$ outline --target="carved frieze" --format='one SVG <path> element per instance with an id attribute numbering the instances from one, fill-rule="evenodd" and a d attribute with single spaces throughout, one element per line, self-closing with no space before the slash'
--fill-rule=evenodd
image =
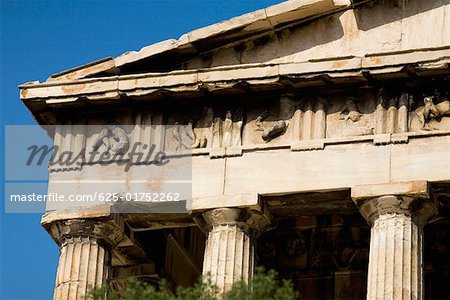
<path id="1" fill-rule="evenodd" d="M 199 119 L 193 121 L 192 125 L 193 127 L 193 143 L 192 147 L 193 149 L 210 147 L 212 142 L 212 128 L 214 121 L 214 112 L 211 106 L 207 105 L 203 107 L 203 110 Z"/>
<path id="2" fill-rule="evenodd" d="M 249 120 L 245 125 L 244 140 L 244 144 L 273 144 L 285 142 L 290 142 L 292 134 L 296 127 L 291 125 L 296 103 L 291 95 L 281 95 L 279 98 L 275 97 L 271 100 L 253 107 L 253 106 L 248 111 L 247 119 Z"/>
<path id="3" fill-rule="evenodd" d="M 212 135 L 212 139 L 211 148 L 216 148 L 239 147 L 241 144 L 241 140 L 243 121 L 243 114 L 242 109 L 236 109 L 232 112 L 231 110 L 227 110 L 224 116 L 216 116 L 211 126 Z"/>
<path id="4" fill-rule="evenodd" d="M 391 91 L 387 92 L 384 88 L 380 88 L 377 94 L 376 120 L 374 132 L 375 134 L 396 133 L 400 133 L 407 132 L 409 127 L 409 111 L 414 98 L 413 95 L 406 92 Z"/>
<path id="5" fill-rule="evenodd" d="M 372 120 L 362 120 L 363 114 L 361 113 L 357 104 L 359 100 L 353 97 L 349 97 L 346 101 L 344 106 L 343 106 L 339 115 L 339 120 L 343 121 L 343 136 L 349 136 L 370 135 L 374 133 L 374 128 Z"/>
<path id="6" fill-rule="evenodd" d="M 256 131 L 262 131 L 261 137 L 265 142 L 269 142 L 273 139 L 285 133 L 285 132 L 287 128 L 287 122 L 284 120 L 280 120 L 272 123 L 268 125 L 264 124 L 264 120 L 270 115 L 274 114 L 270 111 L 267 111 L 267 110 L 258 116 L 255 122 L 257 127 Z"/>
<path id="7" fill-rule="evenodd" d="M 109 152 L 113 155 L 121 154 L 125 154 L 128 150 L 130 145 L 128 135 L 126 131 L 122 127 L 115 125 L 108 125 L 102 129 L 95 139 L 93 143 L 92 148 L 94 151 L 98 151 L 101 147 L 104 147 L 103 152 Z"/>
<path id="8" fill-rule="evenodd" d="M 51 171 L 72 170 L 76 170 L 80 169 L 85 159 L 86 145 L 86 127 L 67 123 L 62 125 L 56 125 L 53 143 L 55 146 L 52 160 L 60 163 L 53 164 L 49 164 Z"/>
<path id="9" fill-rule="evenodd" d="M 294 134 L 293 140 L 303 140 L 322 139 L 326 137 L 326 100 L 321 97 L 304 97 L 301 101 L 294 116 L 297 119 L 293 122 L 300 125 L 298 125 L 298 134 Z"/>
<path id="10" fill-rule="evenodd" d="M 348 97 L 337 96 L 332 98 L 329 104 L 330 106 L 330 112 L 328 116 L 327 138 L 355 136 L 374 135 L 375 130 L 374 104 L 371 98 L 367 96 L 363 97 L 347 96 Z"/>
<path id="11" fill-rule="evenodd" d="M 123 156 L 130 151 L 130 146 L 132 142 L 131 134 L 132 134 L 134 127 L 133 125 L 120 125 L 117 120 L 110 120 L 112 121 L 107 121 L 103 124 L 98 124 L 86 127 L 86 152 L 89 156 L 90 162 L 103 161 L 114 159 L 114 157 Z"/>
<path id="12" fill-rule="evenodd" d="M 450 130 L 450 101 L 444 84 L 427 86 L 425 83 L 419 86 L 412 84 L 381 86 L 368 86 L 352 90 L 327 91 L 322 89 L 317 91 L 280 93 L 270 93 L 259 96 L 257 101 L 247 95 L 237 95 L 232 99 L 222 97 L 190 102 L 185 101 L 176 106 L 168 107 L 161 105 L 131 112 L 125 112 L 90 120 L 95 125 L 107 124 L 99 130 L 89 129 L 84 133 L 66 133 L 67 129 L 60 128 L 55 137 L 55 143 L 64 149 L 74 147 L 84 148 L 88 151 L 95 150 L 116 155 L 126 154 L 132 145 L 140 142 L 136 150 L 145 153 L 150 149 L 144 149 L 142 145 L 155 145 L 158 151 L 192 151 L 197 155 L 209 154 L 213 158 L 241 155 L 249 149 L 268 149 L 272 147 L 285 146 L 294 151 L 320 150 L 330 143 L 341 143 L 347 139 L 362 141 L 370 140 L 373 135 L 374 144 L 386 144 L 391 142 L 395 135 L 396 141 L 407 142 L 409 134 L 404 134 L 405 138 L 399 139 L 399 133 L 416 132 L 429 132 L 435 130 Z"/>
<path id="13" fill-rule="evenodd" d="M 443 130 L 450 129 L 450 102 L 448 97 L 444 97 L 436 93 L 436 95 L 428 96 L 423 97 L 423 101 L 420 105 L 414 112 L 412 115 L 412 122 L 411 126 L 413 130 Z"/>

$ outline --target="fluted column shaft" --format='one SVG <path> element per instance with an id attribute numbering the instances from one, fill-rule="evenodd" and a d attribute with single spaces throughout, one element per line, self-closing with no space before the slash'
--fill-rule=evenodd
<path id="1" fill-rule="evenodd" d="M 363 215 L 371 225 L 371 234 L 367 293 L 367 300 L 408 299 L 423 299 L 423 227 L 426 223 L 436 212 L 435 208 L 428 199 L 422 199 L 389 195 L 368 200 L 364 202 L 360 208 Z"/>
<path id="2" fill-rule="evenodd" d="M 73 219 L 59 221 L 52 225 L 50 229 L 51 235 L 56 239 L 60 246 L 60 253 L 53 300 L 72 300 L 89 299 L 91 289 L 100 287 L 107 284 L 108 277 L 110 270 L 111 255 L 110 250 L 122 237 L 121 231 L 115 226 L 109 223 L 90 219 Z"/>
<path id="3" fill-rule="evenodd" d="M 61 246 L 54 295 L 54 300 L 67 299 L 87 299 L 91 288 L 98 288 L 107 283 L 110 263 L 110 258 L 108 246 L 99 244 L 97 239 L 88 237 L 79 237 L 66 240 Z"/>
<path id="4" fill-rule="evenodd" d="M 415 223 L 411 217 L 400 214 L 387 214 L 381 216 L 375 220 L 371 230 L 371 238 L 369 262 L 367 299 L 423 299 L 422 248 L 423 231 L 421 226 Z"/>
<path id="5" fill-rule="evenodd" d="M 234 282 L 242 280 L 246 281 L 253 276 L 254 268 L 254 245 L 256 236 L 269 224 L 269 220 L 266 215 L 235 208 L 223 208 L 211 210 L 203 214 L 203 218 L 206 224 L 207 230 L 207 239 L 204 257 L 203 272 L 204 275 L 209 275 L 213 284 L 217 285 L 220 293 L 224 293 L 231 289 Z"/>
<path id="6" fill-rule="evenodd" d="M 254 261 L 254 250 L 253 239 L 241 228 L 236 225 L 218 225 L 209 232 L 206 245 L 204 262 L 203 267 L 203 273 L 211 275 L 211 281 L 218 286 L 221 292 L 228 290 L 232 287 L 233 282 L 237 280 L 247 280 L 253 275 Z"/>

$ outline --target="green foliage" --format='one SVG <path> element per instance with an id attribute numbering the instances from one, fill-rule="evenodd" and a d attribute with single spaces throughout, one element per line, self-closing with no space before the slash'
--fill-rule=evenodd
<path id="1" fill-rule="evenodd" d="M 278 281 L 276 271 L 272 270 L 265 272 L 263 268 L 257 268 L 254 276 L 248 284 L 242 281 L 235 284 L 231 290 L 224 295 L 223 300 L 291 300 L 296 299 L 297 294 L 294 290 L 292 284 L 286 280 Z"/>
<path id="2" fill-rule="evenodd" d="M 126 290 L 119 292 L 109 291 L 104 287 L 91 291 L 92 300 L 101 300 L 105 299 L 105 294 L 108 294 L 107 299 L 112 300 L 214 300 L 292 300 L 296 299 L 297 294 L 294 290 L 292 285 L 289 281 L 283 280 L 281 281 L 277 280 L 277 273 L 272 270 L 265 272 L 263 268 L 257 268 L 255 276 L 247 283 L 243 281 L 237 282 L 233 285 L 233 288 L 221 297 L 219 297 L 217 287 L 213 285 L 209 276 L 207 276 L 200 280 L 192 287 L 187 288 L 179 287 L 172 293 L 167 282 L 163 280 L 156 289 L 153 285 L 146 284 L 134 279 L 129 280 L 128 285 Z"/>

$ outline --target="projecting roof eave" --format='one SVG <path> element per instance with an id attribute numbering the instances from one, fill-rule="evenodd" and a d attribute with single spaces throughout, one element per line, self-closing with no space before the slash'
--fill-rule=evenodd
<path id="1" fill-rule="evenodd" d="M 46 82 L 59 81 L 64 81 L 91 77 L 97 74 L 104 74 L 109 75 L 118 73 L 124 67 L 129 68 L 138 63 L 166 53 L 181 60 L 192 57 L 199 53 L 211 50 L 242 39 L 295 24 L 301 21 L 342 9 L 351 5 L 351 0 L 291 0 L 262 9 L 186 33 L 178 39 L 170 39 L 145 47 L 138 51 L 127 52 L 115 58 L 107 58 L 92 62 L 85 65 L 57 73 L 50 77 Z"/>
<path id="2" fill-rule="evenodd" d="M 310 86 L 324 86 L 330 83 L 355 83 L 368 82 L 374 79 L 406 78 L 413 77 L 442 75 L 446 76 L 450 75 L 450 46 L 432 49 L 420 49 L 409 51 L 375 54 L 362 57 L 338 57 L 331 59 L 291 63 L 269 64 L 264 63 L 243 65 L 226 66 L 204 69 L 175 71 L 163 73 L 154 73 L 112 76 L 108 77 L 83 79 L 61 82 L 31 83 L 24 84 L 19 87 L 21 99 L 33 113 L 40 124 L 47 124 L 52 122 L 43 118 L 42 114 L 58 107 L 75 107 L 88 109 L 89 103 L 95 103 L 99 105 L 107 105 L 118 104 L 131 97 L 143 99 L 148 101 L 165 98 L 169 95 L 174 98 L 201 97 L 205 92 L 221 94 L 248 91 L 277 90 L 287 85 L 296 88 L 302 88 Z"/>

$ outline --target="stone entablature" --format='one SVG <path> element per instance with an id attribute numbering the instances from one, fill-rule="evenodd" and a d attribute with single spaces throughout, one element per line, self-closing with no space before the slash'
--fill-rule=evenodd
<path id="1" fill-rule="evenodd" d="M 92 151 L 104 130 L 80 132 L 84 127 L 76 126 L 77 122 L 91 124 L 119 124 L 116 129 L 131 145 L 138 142 L 157 145 L 158 149 L 169 154 L 184 153 L 192 154 L 192 210 L 210 209 L 227 202 L 228 207 L 241 206 L 251 207 L 259 203 L 259 197 L 276 193 L 300 193 L 317 190 L 348 189 L 359 185 L 404 182 L 415 180 L 438 182 L 449 178 L 448 142 L 450 137 L 450 117 L 448 111 L 448 80 L 442 77 L 424 78 L 405 81 L 383 82 L 372 85 L 343 86 L 339 89 L 292 89 L 288 92 L 277 91 L 219 96 L 198 99 L 176 104 L 174 99 L 141 105 L 136 102 L 127 111 L 123 108 L 95 114 L 90 118 L 72 113 L 72 121 L 66 120 L 66 124 L 56 130 L 55 141 L 62 151 Z M 132 163 L 126 181 L 113 165 L 85 164 L 76 169 L 50 168 L 50 192 L 61 187 L 52 183 L 69 179 L 81 183 L 101 174 L 107 175 L 109 180 L 119 182 L 114 186 L 122 192 L 126 192 L 134 181 L 152 180 L 145 165 Z M 190 131 L 183 134 L 170 127 L 150 125 L 172 125 L 187 124 Z M 81 194 L 85 192 L 82 185 L 75 185 L 71 192 Z M 53 112 L 63 118 L 65 110 L 63 106 Z M 427 144 L 428 150 L 423 152 L 423 143 Z M 131 150 L 129 146 L 124 153 Z"/>
<path id="2" fill-rule="evenodd" d="M 55 144 L 59 146 L 61 151 L 72 150 L 76 153 L 83 149 L 89 151 L 95 148 L 96 141 L 100 132 L 80 132 L 85 128 L 78 126 L 69 127 L 78 124 L 128 124 L 125 130 L 117 127 L 129 142 L 155 143 L 161 146 L 159 150 L 170 152 L 187 150 L 194 155 L 208 154 L 213 158 L 241 155 L 246 151 L 277 149 L 290 147 L 292 151 L 322 149 L 327 145 L 372 141 L 376 145 L 395 143 L 407 143 L 409 138 L 446 135 L 450 132 L 450 106 L 448 82 L 445 78 L 431 82 L 425 78 L 421 81 L 409 82 L 400 82 L 394 86 L 379 87 L 370 85 L 357 87 L 351 90 L 329 90 L 319 89 L 315 92 L 309 89 L 286 93 L 275 92 L 244 95 L 240 94 L 234 95 L 231 102 L 227 96 L 217 96 L 214 100 L 200 97 L 193 105 L 182 104 L 178 105 L 157 103 L 144 106 L 136 106 L 136 110 L 122 111 L 99 114 L 89 120 L 81 115 L 73 114 L 70 119 L 65 118 L 64 124 L 55 136 Z M 184 124 L 192 127 L 191 132 L 186 132 L 190 144 L 182 143 L 182 134 L 161 128 L 148 128 L 153 125 L 177 125 Z M 61 104 L 54 113 L 57 120 L 64 118 L 64 108 L 67 104 Z M 76 145 L 77 149 L 66 149 L 66 145 Z M 252 101 L 252 97 L 259 97 L 259 101 Z M 190 111 L 185 113 L 187 106 Z"/>

